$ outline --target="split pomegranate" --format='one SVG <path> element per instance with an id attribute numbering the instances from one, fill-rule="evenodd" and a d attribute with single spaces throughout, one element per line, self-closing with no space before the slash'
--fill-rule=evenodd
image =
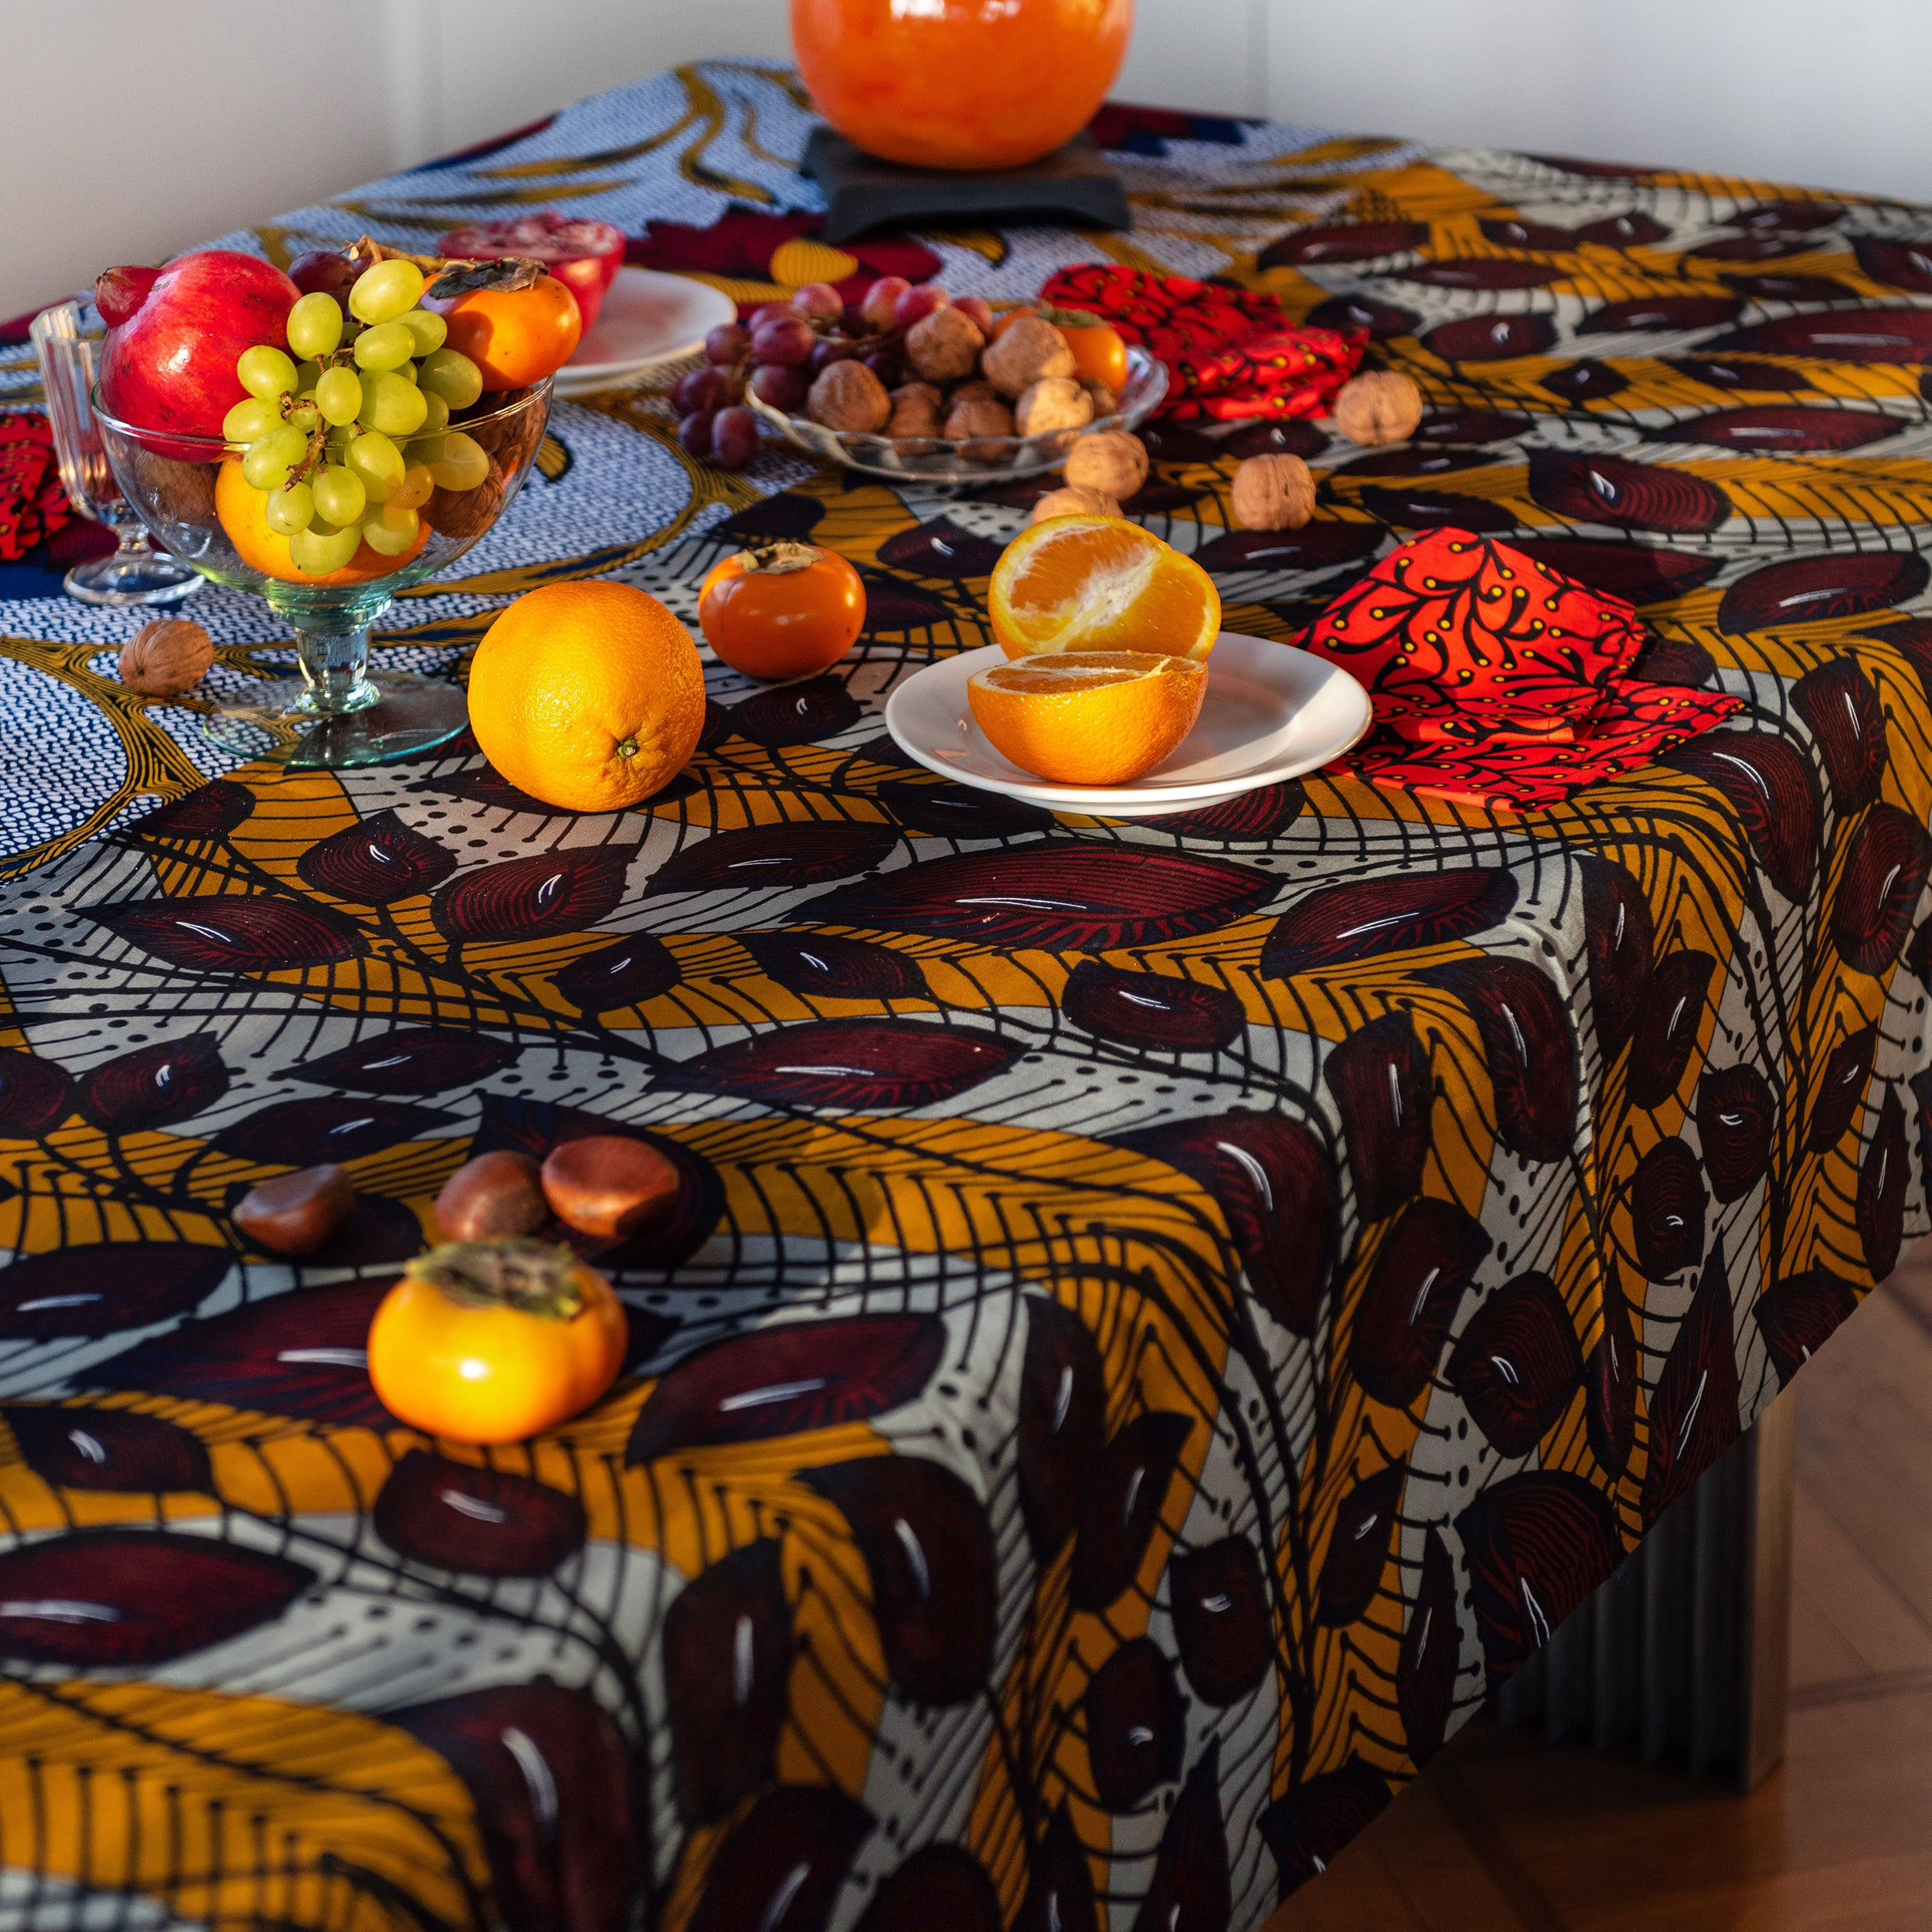
<path id="1" fill-rule="evenodd" d="M 481 261 L 512 255 L 538 261 L 572 291 L 581 312 L 583 331 L 587 333 L 594 325 L 604 296 L 623 263 L 627 239 L 621 229 L 605 221 L 568 218 L 552 209 L 511 219 L 474 224 L 443 234 L 437 246 L 444 257 Z"/>

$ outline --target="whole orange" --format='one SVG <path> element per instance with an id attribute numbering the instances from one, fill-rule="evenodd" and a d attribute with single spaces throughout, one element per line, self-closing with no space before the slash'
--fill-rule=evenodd
<path id="1" fill-rule="evenodd" d="M 289 583 L 313 586 L 335 586 L 361 583 L 394 573 L 410 562 L 427 542 L 430 532 L 427 522 L 420 522 L 417 536 L 407 551 L 396 556 L 384 556 L 362 543 L 348 565 L 328 573 L 313 574 L 301 570 L 293 561 L 290 539 L 271 529 L 267 521 L 267 494 L 250 486 L 242 475 L 240 459 L 230 457 L 222 461 L 216 479 L 215 502 L 217 519 L 243 563 L 265 576 Z"/>
<path id="2" fill-rule="evenodd" d="M 1121 66 L 1132 27 L 1133 0 L 791 0 L 792 38 L 798 66 L 818 109 L 838 132 L 871 155 L 914 166 L 968 171 L 1010 168 L 1032 161 L 1068 141 L 1094 117 Z"/>
<path id="3" fill-rule="evenodd" d="M 512 784 L 558 809 L 585 814 L 626 810 L 662 788 L 690 759 L 704 721 L 705 692 L 700 658 L 688 631 L 665 605 L 633 586 L 597 580 L 547 585 L 522 596 L 495 618 L 474 655 L 468 689 L 469 721 L 478 744 L 497 771 Z"/>

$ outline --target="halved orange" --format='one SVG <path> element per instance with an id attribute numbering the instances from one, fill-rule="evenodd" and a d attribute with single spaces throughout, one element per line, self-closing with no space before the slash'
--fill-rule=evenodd
<path id="1" fill-rule="evenodd" d="M 1201 567 L 1138 526 L 1124 519 L 1081 515 L 1048 519 L 1022 531 L 1002 553 L 989 580 L 989 614 L 995 637 L 1010 658 L 1038 653 L 1111 651 L 1166 654 L 1199 659 L 1208 655 L 1219 629 L 1220 600 L 1212 580 Z"/>
<path id="2" fill-rule="evenodd" d="M 1073 786 L 1110 787 L 1126 784 L 1159 764 L 1179 746 L 1199 719 L 1207 685 L 1207 667 L 1199 661 L 1159 652 L 1083 651 L 1037 655 L 978 672 L 968 682 L 969 708 L 988 740 L 1011 762 L 1052 782 Z"/>

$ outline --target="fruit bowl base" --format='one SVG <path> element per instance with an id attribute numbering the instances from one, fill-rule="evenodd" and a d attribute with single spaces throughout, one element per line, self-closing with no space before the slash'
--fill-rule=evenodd
<path id="1" fill-rule="evenodd" d="M 284 763 L 290 770 L 345 769 L 386 763 L 413 757 L 457 736 L 468 725 L 467 699 L 462 689 L 447 682 L 401 672 L 386 672 L 366 679 L 372 696 L 354 709 L 324 713 L 314 704 L 312 688 L 301 677 L 272 681 L 252 688 L 246 699 L 224 703 L 202 719 L 203 733 L 223 750 L 250 757 Z"/>

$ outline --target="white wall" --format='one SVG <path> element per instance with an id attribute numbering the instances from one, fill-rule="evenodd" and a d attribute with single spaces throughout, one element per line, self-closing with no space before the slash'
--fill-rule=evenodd
<path id="1" fill-rule="evenodd" d="M 5 9 L 6 111 L 0 118 L 0 318 L 57 296 L 114 260 L 144 260 L 522 124 L 584 94 L 710 51 L 781 57 L 787 43 L 787 0 L 338 0 L 295 14 L 252 0 L 16 0 Z M 1932 0 L 1139 0 L 1140 23 L 1117 94 L 1124 98 L 1420 136 L 1718 169 L 1932 200 Z"/>
<path id="2" fill-rule="evenodd" d="M 295 13 L 241 0 L 8 0 L 0 60 L 7 83 L 0 138 L 0 320 L 90 283 L 98 270 L 117 263 L 156 260 L 207 236 L 352 186 L 389 168 L 393 148 L 389 104 L 382 86 L 362 84 L 372 46 L 381 49 L 383 0 L 337 0 Z M 348 73 L 349 85 L 283 78 L 291 60 L 309 74 Z"/>
<path id="3" fill-rule="evenodd" d="M 1512 147 L 1734 173 L 1932 201 L 1932 116 L 1926 104 L 1932 68 L 1932 0 L 1361 0 L 1338 7 L 1287 0 L 1260 0 L 1268 6 L 1268 97 L 1272 113 L 1449 142 Z M 1373 47 L 1362 46 L 1366 18 L 1372 18 Z"/>
<path id="4" fill-rule="evenodd" d="M 453 151 L 521 124 L 570 101 L 658 70 L 718 52 L 789 60 L 788 0 L 386 0 L 391 14 L 417 22 L 416 56 L 403 83 L 419 88 L 414 160 Z"/>

